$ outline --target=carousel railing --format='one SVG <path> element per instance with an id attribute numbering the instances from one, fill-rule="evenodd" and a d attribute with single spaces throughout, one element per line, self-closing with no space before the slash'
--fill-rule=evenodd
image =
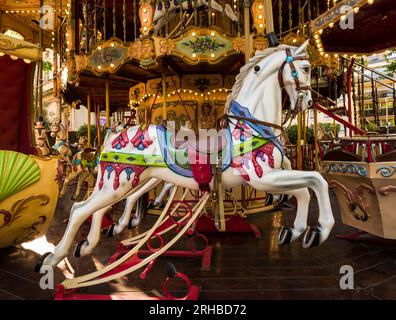
<path id="1" fill-rule="evenodd" d="M 396 79 L 369 67 L 352 59 L 341 57 L 342 63 L 350 70 L 349 79 L 348 97 L 349 117 L 351 122 L 353 114 L 353 121 L 356 126 L 358 125 L 362 128 L 366 128 L 368 122 L 373 122 L 377 128 L 385 121 L 385 125 L 389 127 L 390 117 L 396 117 Z M 388 108 L 388 102 L 391 102 L 391 108 Z M 382 106 L 385 102 L 385 107 Z"/>

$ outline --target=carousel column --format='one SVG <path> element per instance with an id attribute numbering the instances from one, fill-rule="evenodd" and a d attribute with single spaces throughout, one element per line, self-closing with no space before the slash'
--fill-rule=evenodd
<path id="1" fill-rule="evenodd" d="M 244 0 L 243 4 L 244 6 L 244 34 L 245 54 L 245 63 L 249 62 L 251 52 L 250 51 L 250 10 L 249 12 L 250 6 L 250 0 Z"/>
<path id="2" fill-rule="evenodd" d="M 274 21 L 273 17 L 272 0 L 265 0 L 265 5 L 264 5 L 266 21 L 266 33 L 269 45 L 269 47 L 275 47 L 279 45 L 278 39 L 277 38 L 274 32 Z"/>
<path id="3" fill-rule="evenodd" d="M 64 116 L 65 114 L 65 119 L 66 135 L 66 140 L 68 144 L 69 142 L 69 128 L 70 122 L 71 108 L 69 104 L 67 104 L 65 109 Z"/>
<path id="4" fill-rule="evenodd" d="M 139 16 L 141 24 L 140 33 L 141 31 L 141 55 L 140 66 L 146 68 L 147 68 L 156 64 L 154 60 L 155 54 L 154 42 L 152 37 L 153 27 L 153 21 L 154 9 L 151 4 L 150 0 L 142 0 L 139 9 Z"/>
<path id="5" fill-rule="evenodd" d="M 256 31 L 257 36 L 262 37 L 264 36 L 265 25 L 266 19 L 264 4 L 264 0 L 254 0 L 254 1 L 251 7 L 251 11 L 253 22 L 253 27 Z"/>
<path id="6" fill-rule="evenodd" d="M 244 32 L 245 54 L 245 63 L 248 63 L 251 55 L 250 40 L 250 7 L 251 3 L 250 0 L 244 0 L 243 4 L 244 8 Z M 241 187 L 241 203 L 243 208 L 247 208 L 246 193 L 246 188 L 243 184 Z"/>

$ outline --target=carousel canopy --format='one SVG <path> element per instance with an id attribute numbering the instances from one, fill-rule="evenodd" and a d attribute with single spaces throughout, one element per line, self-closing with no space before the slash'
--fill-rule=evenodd
<path id="1" fill-rule="evenodd" d="M 363 53 L 367 54 L 385 50 L 396 46 L 396 34 L 392 31 L 396 30 L 396 8 L 394 0 L 375 0 L 374 4 L 362 6 L 358 13 L 354 14 L 353 19 L 353 29 L 343 29 L 339 23 L 335 23 L 333 28 L 325 28 L 322 35 L 322 40 L 325 51 L 329 52 L 354 53 Z"/>

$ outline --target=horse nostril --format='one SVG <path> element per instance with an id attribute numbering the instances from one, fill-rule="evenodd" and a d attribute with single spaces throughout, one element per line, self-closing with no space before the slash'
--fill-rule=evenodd
<path id="1" fill-rule="evenodd" d="M 307 103 L 309 107 L 311 107 L 313 103 L 312 99 L 310 99 L 310 101 L 309 99 Z"/>

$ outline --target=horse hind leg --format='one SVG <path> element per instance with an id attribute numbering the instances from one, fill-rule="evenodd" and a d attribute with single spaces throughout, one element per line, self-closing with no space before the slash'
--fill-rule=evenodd
<path id="1" fill-rule="evenodd" d="M 143 220 L 145 215 L 148 208 L 147 203 L 147 194 L 143 194 L 137 201 L 135 215 L 131 218 L 128 225 L 128 229 L 131 229 L 139 225 Z"/>
<path id="2" fill-rule="evenodd" d="M 98 243 L 100 239 L 101 229 L 103 216 L 113 207 L 109 206 L 95 212 L 92 217 L 91 227 L 89 232 L 87 238 L 83 240 L 78 244 L 76 246 L 74 252 L 75 257 L 85 256 L 91 254 Z"/>
<path id="3" fill-rule="evenodd" d="M 124 210 L 123 214 L 120 218 L 118 224 L 113 224 L 108 231 L 108 236 L 112 236 L 115 234 L 120 234 L 128 225 L 131 215 L 131 211 L 133 207 L 135 202 L 144 194 L 153 188 L 162 181 L 156 178 L 149 179 L 149 181 L 142 185 L 140 187 L 137 191 L 133 192 L 133 194 L 128 197 L 127 204 Z"/>

